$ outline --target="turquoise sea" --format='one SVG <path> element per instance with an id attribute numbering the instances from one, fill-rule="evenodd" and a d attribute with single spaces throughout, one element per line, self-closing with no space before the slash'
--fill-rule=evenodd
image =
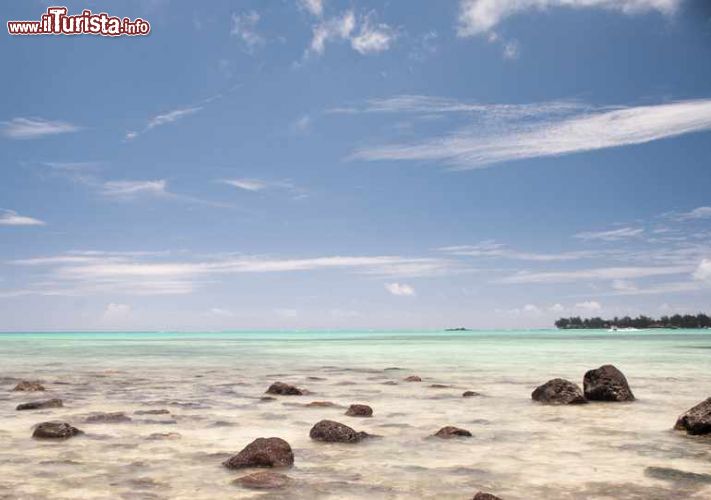
<path id="1" fill-rule="evenodd" d="M 711 395 L 711 331 L 662 330 L 631 332 L 533 330 L 444 332 L 383 331 L 284 332 L 0 333 L 0 457 L 5 473 L 0 479 L 0 498 L 109 498 L 360 498 L 471 498 L 477 490 L 491 491 L 505 499 L 609 498 L 621 499 L 711 498 L 711 438 L 691 437 L 672 429 L 678 415 Z M 246 472 L 226 470 L 219 464 L 257 437 L 281 436 L 291 444 L 296 457 L 289 488 L 276 492 L 254 492 L 231 483 Z M 564 407 L 545 406 L 530 401 L 532 389 L 556 376 L 581 384 L 584 371 L 610 362 L 624 372 L 638 400 L 632 403 L 601 403 Z M 326 417 L 382 437 L 353 445 L 316 443 L 309 439 L 310 426 Z M 31 440 L 32 426 L 45 420 L 64 420 L 87 433 L 61 443 Z M 310 391 L 308 395 L 259 400 L 268 386 L 279 379 Z M 19 403 L 52 397 L 63 398 L 64 408 L 16 412 Z M 429 437 L 446 424 L 471 430 L 471 439 L 443 440 Z M 124 412 L 132 421 L 120 423 L 86 423 L 88 413 Z M 374 408 L 373 418 L 348 417 L 343 414 L 350 403 L 365 403 Z M 47 389 L 44 393 L 11 392 L 21 379 L 40 380 Z M 166 408 L 168 415 L 140 415 L 135 411 Z M 307 407 L 311 401 L 333 401 L 334 407 Z M 412 374 L 422 377 L 420 384 L 403 381 Z M 479 397 L 462 398 L 464 390 L 478 391 Z"/>

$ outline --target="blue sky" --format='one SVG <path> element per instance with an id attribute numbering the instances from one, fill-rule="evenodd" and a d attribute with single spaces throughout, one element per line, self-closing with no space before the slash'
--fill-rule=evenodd
<path id="1" fill-rule="evenodd" d="M 6 68 L 0 110 L 0 329 L 150 329 L 544 327 L 561 315 L 664 314 L 709 311 L 711 291 L 711 9 L 695 0 L 473 0 L 385 2 L 322 0 L 225 1 L 203 2 L 157 0 L 114 2 L 68 2 L 70 14 L 86 8 L 150 21 L 152 30 L 148 37 L 45 36 L 0 38 L 0 52 Z M 38 20 L 49 2 L 5 2 L 3 20 Z"/>

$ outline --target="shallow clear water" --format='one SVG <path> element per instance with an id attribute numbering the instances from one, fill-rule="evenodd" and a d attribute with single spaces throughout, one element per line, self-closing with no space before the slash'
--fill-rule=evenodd
<path id="1" fill-rule="evenodd" d="M 629 333 L 532 331 L 456 332 L 61 333 L 0 334 L 0 498 L 165 498 L 176 499 L 260 497 L 279 498 L 471 498 L 477 490 L 491 491 L 506 499 L 608 498 L 621 499 L 711 498 L 711 476 L 694 476 L 657 468 L 711 475 L 711 438 L 690 437 L 671 429 L 679 414 L 711 395 L 711 332 L 679 330 Z M 584 371 L 608 363 L 615 364 L 627 377 L 638 400 L 631 404 L 603 403 L 564 407 L 542 406 L 529 400 L 533 387 L 558 376 L 581 384 Z M 293 480 L 287 490 L 268 493 L 250 491 L 230 483 L 247 472 L 223 469 L 221 462 L 259 436 L 284 437 L 295 451 L 295 466 L 286 472 Z M 353 445 L 315 443 L 308 438 L 310 426 L 325 417 L 383 437 Z M 87 433 L 63 442 L 36 441 L 30 438 L 35 423 L 54 419 L 69 421 Z M 259 401 L 269 383 L 280 380 L 308 389 L 312 394 Z M 82 421 L 92 411 L 123 411 L 133 419 L 129 423 L 92 424 Z M 64 398 L 65 408 L 18 412 L 16 404 L 51 397 Z M 475 434 L 471 439 L 441 440 L 428 437 L 446 424 L 463 427 Z M 18 379 L 41 379 L 48 390 L 43 393 L 10 392 Z M 350 403 L 365 403 L 374 407 L 374 418 L 355 418 L 342 415 Z M 307 409 L 305 402 L 330 401 L 345 407 Z M 135 410 L 168 409 L 170 415 L 137 415 Z M 422 377 L 423 383 L 406 383 L 403 378 L 413 373 Z M 175 433 L 171 439 L 148 439 L 153 433 Z M 481 397 L 461 398 L 464 390 L 480 391 Z M 444 384 L 452 387 L 434 389 L 430 384 Z"/>

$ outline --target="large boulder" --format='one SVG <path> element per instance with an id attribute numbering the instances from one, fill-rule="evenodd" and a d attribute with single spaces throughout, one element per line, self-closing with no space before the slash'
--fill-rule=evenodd
<path id="1" fill-rule="evenodd" d="M 13 390 L 14 391 L 34 392 L 41 391 L 45 391 L 45 387 L 40 383 L 36 381 L 31 381 L 23 380 L 16 385 Z"/>
<path id="2" fill-rule="evenodd" d="M 472 437 L 472 433 L 464 429 L 459 428 L 452 426 L 445 426 L 436 433 L 433 436 L 444 439 L 449 439 L 457 437 Z"/>
<path id="3" fill-rule="evenodd" d="M 50 421 L 52 422 L 44 422 L 37 425 L 34 430 L 33 434 L 33 438 L 40 439 L 66 439 L 83 433 L 82 431 L 64 422 Z"/>
<path id="4" fill-rule="evenodd" d="M 565 379 L 555 378 L 538 387 L 532 392 L 531 397 L 534 401 L 555 405 L 574 404 L 582 404 L 587 403 L 582 391 L 578 385 Z"/>
<path id="5" fill-rule="evenodd" d="M 472 500 L 502 500 L 501 498 L 490 493 L 479 491 L 474 496 Z"/>
<path id="6" fill-rule="evenodd" d="M 680 416 L 675 425 L 675 429 L 680 430 L 684 430 L 691 435 L 699 435 L 711 433 L 711 396 L 704 401 L 698 404 Z"/>
<path id="7" fill-rule="evenodd" d="M 43 400 L 41 401 L 36 401 L 20 404 L 16 408 L 16 410 L 32 410 L 52 408 L 63 407 L 63 400 L 54 398 L 56 399 Z"/>
<path id="8" fill-rule="evenodd" d="M 235 469 L 251 467 L 289 467 L 293 465 L 294 461 L 294 457 L 293 452 L 289 444 L 283 439 L 277 437 L 259 438 L 248 445 L 237 454 L 231 457 L 222 464 L 229 469 Z"/>
<path id="9" fill-rule="evenodd" d="M 327 442 L 356 443 L 369 436 L 364 432 L 358 432 L 346 425 L 330 420 L 322 420 L 314 425 L 310 431 L 310 438 L 317 441 Z"/>
<path id="10" fill-rule="evenodd" d="M 267 389 L 266 393 L 270 394 L 285 395 L 304 395 L 303 391 L 296 387 L 292 385 L 280 382 L 275 382 Z"/>
<path id="11" fill-rule="evenodd" d="M 266 490 L 281 489 L 289 485 L 291 479 L 287 476 L 283 474 L 269 471 L 261 471 L 238 478 L 232 482 L 247 489 L 262 490 Z"/>
<path id="12" fill-rule="evenodd" d="M 587 399 L 593 401 L 610 401 L 615 402 L 634 401 L 635 398 L 624 375 L 617 368 L 612 365 L 604 365 L 597 369 L 589 370 L 584 377 L 584 394 Z"/>
<path id="13" fill-rule="evenodd" d="M 373 411 L 371 407 L 367 405 L 361 404 L 352 404 L 350 406 L 345 414 L 346 416 L 359 417 L 372 417 Z"/>

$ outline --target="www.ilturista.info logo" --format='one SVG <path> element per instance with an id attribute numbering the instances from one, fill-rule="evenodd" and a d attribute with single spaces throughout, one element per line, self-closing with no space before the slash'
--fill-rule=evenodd
<path id="1" fill-rule="evenodd" d="M 81 14 L 69 15 L 66 7 L 55 6 L 48 8 L 38 21 L 7 21 L 9 35 L 72 35 L 87 34 L 105 36 L 144 36 L 150 33 L 150 23 L 140 18 L 133 20 L 126 17 L 122 18 L 111 16 L 104 12 L 96 14 L 87 9 L 83 10 Z"/>

